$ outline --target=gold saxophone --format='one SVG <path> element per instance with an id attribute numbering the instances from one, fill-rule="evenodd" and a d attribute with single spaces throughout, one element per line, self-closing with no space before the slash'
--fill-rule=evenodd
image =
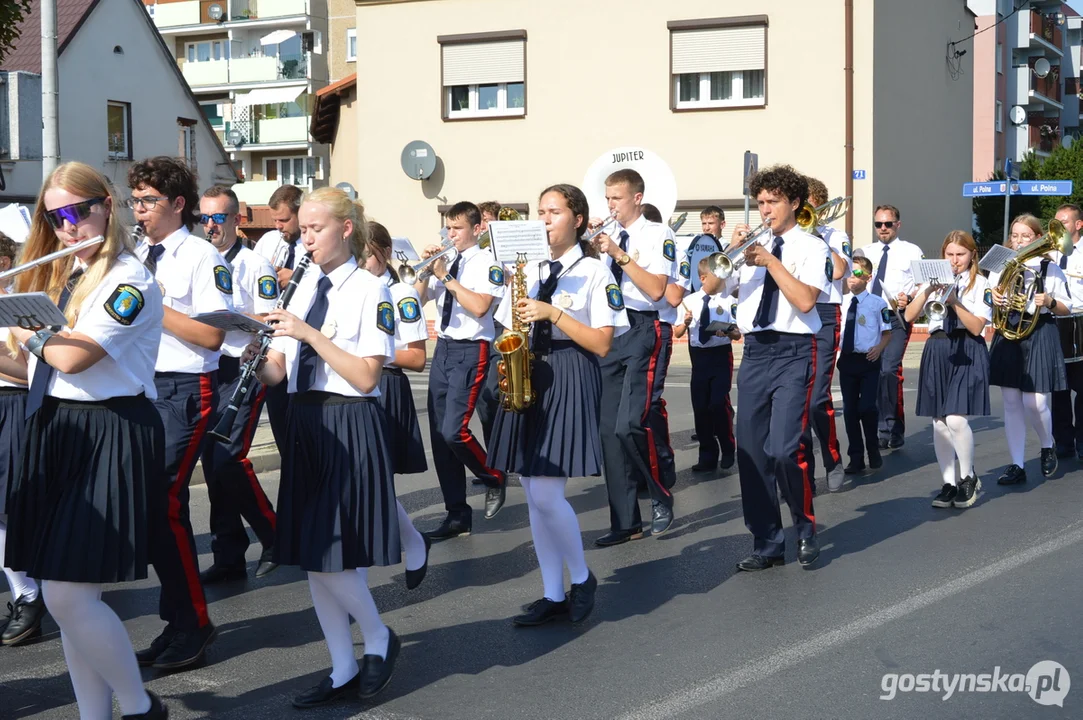
<path id="1" fill-rule="evenodd" d="M 511 283 L 511 326 L 494 340 L 494 348 L 503 356 L 497 366 L 502 406 L 507 410 L 518 413 L 525 411 L 534 401 L 531 380 L 531 366 L 533 355 L 530 351 L 528 325 L 522 318 L 517 306 L 520 299 L 527 297 L 525 265 L 526 261 L 525 255 L 520 254 L 517 258 L 515 271 Z"/>
<path id="2" fill-rule="evenodd" d="M 996 288 L 998 293 L 1008 298 L 1007 306 L 994 305 L 991 324 L 1005 339 L 1015 341 L 1024 339 L 1036 330 L 1040 317 L 1040 309 L 1030 316 L 1026 311 L 1036 294 L 1042 292 L 1039 273 L 1025 266 L 1026 261 L 1053 251 L 1058 251 L 1067 256 L 1074 250 L 1071 240 L 1063 224 L 1054 219 L 1050 221 L 1045 235 L 1020 249 L 1014 258 L 1009 260 L 1001 274 Z M 1019 314 L 1018 324 L 1012 324 L 1012 312 Z"/>

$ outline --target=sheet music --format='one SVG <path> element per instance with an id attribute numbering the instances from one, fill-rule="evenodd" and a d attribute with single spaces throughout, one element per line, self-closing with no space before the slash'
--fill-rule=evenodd
<path id="1" fill-rule="evenodd" d="M 402 262 L 415 263 L 420 261 L 420 257 L 412 245 L 409 239 L 405 237 L 392 237 L 392 259 L 398 260 Z"/>
<path id="2" fill-rule="evenodd" d="M 498 262 L 507 265 L 514 264 L 520 254 L 525 254 L 527 262 L 533 262 L 550 259 L 548 238 L 544 222 L 539 220 L 528 220 L 524 221 L 490 221 L 488 226 L 492 243 L 492 250 Z"/>
<path id="3" fill-rule="evenodd" d="M 10 204 L 0 210 L 0 230 L 18 244 L 24 243 L 30 233 L 31 221 L 30 211 L 24 206 L 17 204 Z"/>
<path id="4" fill-rule="evenodd" d="M 1016 256 L 1017 252 L 1001 245 L 993 245 L 979 263 L 979 270 L 997 273 L 1002 272 L 1008 261 Z"/>
<path id="5" fill-rule="evenodd" d="M 35 331 L 44 328 L 54 326 L 65 326 L 67 322 L 64 315 L 53 301 L 43 292 L 0 295 L 0 326 L 7 327 L 19 327 Z"/>
<path id="6" fill-rule="evenodd" d="M 947 284 L 953 281 L 954 277 L 950 261 L 943 259 L 912 260 L 911 269 L 914 283 L 918 285 L 931 284 Z"/>
<path id="7" fill-rule="evenodd" d="M 254 335 L 274 331 L 271 326 L 241 313 L 230 311 L 214 311 L 193 316 L 192 319 L 216 328 L 227 331 L 237 331 Z"/>

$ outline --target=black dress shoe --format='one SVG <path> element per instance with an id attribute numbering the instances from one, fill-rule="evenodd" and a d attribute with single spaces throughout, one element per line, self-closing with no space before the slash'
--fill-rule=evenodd
<path id="1" fill-rule="evenodd" d="M 474 485 L 481 485 L 485 484 L 485 481 L 480 478 L 476 477 L 474 477 L 471 482 Z"/>
<path id="2" fill-rule="evenodd" d="M 29 601 L 22 597 L 18 598 L 14 604 L 9 623 L 0 636 L 3 646 L 15 646 L 28 641 L 41 635 L 41 624 L 46 612 L 41 590 L 39 589 L 38 595 L 33 601 Z"/>
<path id="3" fill-rule="evenodd" d="M 148 648 L 136 652 L 136 658 L 140 667 L 151 667 L 159 656 L 163 653 L 170 644 L 176 632 L 167 627 L 160 635 L 156 637 Z"/>
<path id="4" fill-rule="evenodd" d="M 870 448 L 868 453 L 869 459 L 869 468 L 875 470 L 883 467 L 883 459 L 878 449 L 872 449 Z"/>
<path id="5" fill-rule="evenodd" d="M 244 564 L 236 565 L 225 565 L 217 563 L 213 563 L 210 567 L 200 573 L 200 580 L 204 586 L 217 584 L 234 581 L 239 581 L 247 579 L 246 567 Z"/>
<path id="6" fill-rule="evenodd" d="M 389 639 L 385 659 L 375 655 L 367 654 L 363 656 L 360 674 L 360 681 L 359 698 L 368 699 L 376 695 L 384 689 L 391 679 L 401 644 L 395 632 L 388 627 Z"/>
<path id="7" fill-rule="evenodd" d="M 634 529 L 632 530 L 613 530 L 595 540 L 595 545 L 601 547 L 609 547 L 625 543 L 634 540 L 642 539 L 644 536 L 642 529 Z"/>
<path id="8" fill-rule="evenodd" d="M 780 556 L 774 557 L 770 557 L 754 554 L 736 563 L 737 570 L 751 572 L 765 570 L 772 567 L 784 565 L 784 557 Z"/>
<path id="9" fill-rule="evenodd" d="M 879 438 L 878 443 L 878 448 L 881 450 L 885 450 L 889 449 L 889 442 L 888 438 Z"/>
<path id="10" fill-rule="evenodd" d="M 1049 478 L 1055 473 L 1059 465 L 1057 455 L 1053 448 L 1042 448 L 1040 452 L 1040 462 L 1042 475 Z"/>
<path id="11" fill-rule="evenodd" d="M 556 602 L 543 597 L 528 606 L 525 613 L 513 618 L 513 624 L 520 627 L 529 627 L 538 626 L 559 619 L 565 619 L 569 617 L 569 609 L 567 600 Z"/>
<path id="12" fill-rule="evenodd" d="M 905 437 L 891 437 L 887 446 L 891 449 L 897 449 L 903 447 L 905 444 Z"/>
<path id="13" fill-rule="evenodd" d="M 167 720 L 169 715 L 168 708 L 154 692 L 147 691 L 151 701 L 151 707 L 146 713 L 122 715 L 122 720 L 126 720 L 130 719 L 135 720 L 141 719 L 146 720 Z"/>
<path id="14" fill-rule="evenodd" d="M 432 541 L 426 536 L 422 536 L 425 546 L 425 560 L 423 565 L 419 568 L 415 570 L 406 569 L 405 574 L 406 585 L 407 589 L 414 589 L 418 587 L 426 576 L 430 550 Z"/>
<path id="15" fill-rule="evenodd" d="M 317 685 L 295 696 L 292 701 L 293 706 L 300 709 L 316 707 L 330 702 L 344 696 L 355 694 L 360 686 L 360 672 L 353 678 L 337 688 L 333 687 L 333 681 L 330 676 L 326 677 Z"/>
<path id="16" fill-rule="evenodd" d="M 428 538 L 433 542 L 438 542 L 461 536 L 469 536 L 471 532 L 472 522 L 468 516 L 465 520 L 456 518 L 448 515 L 437 529 L 423 533 L 423 536 Z"/>
<path id="17" fill-rule="evenodd" d="M 672 525 L 674 518 L 672 509 L 665 505 L 656 501 L 652 501 L 652 513 L 651 536 L 659 536 L 665 533 Z"/>
<path id="18" fill-rule="evenodd" d="M 507 486 L 504 483 L 497 487 L 490 487 L 486 490 L 485 499 L 485 507 L 484 516 L 486 520 L 492 519 L 501 510 L 505 503 Z"/>
<path id="19" fill-rule="evenodd" d="M 1056 444 L 1056 456 L 1059 458 L 1064 459 L 1073 457 L 1076 453 L 1076 449 L 1074 445 L 1062 444 Z"/>
<path id="20" fill-rule="evenodd" d="M 720 467 L 725 470 L 731 469 L 735 465 L 736 461 L 734 454 L 722 454 L 720 461 Z"/>
<path id="21" fill-rule="evenodd" d="M 588 578 L 582 583 L 571 585 L 569 596 L 567 600 L 568 613 L 570 621 L 574 623 L 580 622 L 589 616 L 594 606 L 595 597 L 597 586 L 597 580 L 593 573 L 588 570 Z"/>
<path id="22" fill-rule="evenodd" d="M 1026 473 L 1020 466 L 1013 464 L 1008 466 L 1003 474 L 997 480 L 998 485 L 1012 485 L 1026 482 Z"/>
<path id="23" fill-rule="evenodd" d="M 155 660 L 152 667 L 161 670 L 180 670 L 193 668 L 205 664 L 205 651 L 216 637 L 216 629 L 212 622 L 200 629 L 188 631 L 180 630 L 175 633 L 168 646 Z"/>
<path id="24" fill-rule="evenodd" d="M 813 537 L 799 540 L 798 549 L 798 558 L 801 566 L 809 566 L 817 560 L 820 554 L 820 550 L 817 539 L 814 535 Z"/>
<path id="25" fill-rule="evenodd" d="M 0 637 L 6 629 L 10 621 L 14 611 L 14 607 L 12 603 L 8 601 L 7 606 L 6 613 L 0 615 Z"/>
<path id="26" fill-rule="evenodd" d="M 695 472 L 713 472 L 718 466 L 718 458 L 703 458 L 701 457 L 696 464 L 693 465 L 691 469 Z"/>
<path id="27" fill-rule="evenodd" d="M 844 474 L 849 475 L 863 473 L 866 469 L 865 463 L 858 463 L 852 460 L 844 469 Z"/>
<path id="28" fill-rule="evenodd" d="M 262 552 L 255 573 L 255 578 L 261 578 L 273 572 L 279 567 L 278 563 L 273 561 L 273 547 L 265 547 Z"/>

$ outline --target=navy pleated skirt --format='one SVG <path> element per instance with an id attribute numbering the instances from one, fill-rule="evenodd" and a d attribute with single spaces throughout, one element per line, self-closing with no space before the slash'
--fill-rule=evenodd
<path id="1" fill-rule="evenodd" d="M 553 341 L 551 355 L 534 361 L 532 368 L 532 384 L 536 400 L 524 413 L 515 413 L 499 408 L 494 421 L 487 463 L 493 468 L 532 477 L 575 477 L 600 476 L 602 468 L 601 440 L 599 435 L 601 378 L 596 356 L 569 341 Z"/>
<path id="2" fill-rule="evenodd" d="M 0 392 L 0 515 L 6 514 L 7 498 L 13 477 L 18 469 L 17 465 L 24 441 L 26 424 L 25 413 L 27 390 L 23 388 L 1 387 Z"/>
<path id="3" fill-rule="evenodd" d="M 287 441 L 290 451 L 286 455 L 279 490 L 274 560 L 281 564 L 298 566 L 307 571 L 335 572 L 362 567 L 394 565 L 401 561 L 401 553 L 391 457 L 387 447 L 387 430 L 383 412 L 374 398 L 349 397 L 325 392 L 309 392 L 292 394 L 287 415 Z"/>
<path id="4" fill-rule="evenodd" d="M 423 472 L 428 470 L 418 417 L 410 383 L 402 369 L 384 367 L 379 384 L 380 393 L 379 404 L 385 414 L 388 433 L 388 446 L 395 474 L 410 474 Z"/>
<path id="5" fill-rule="evenodd" d="M 6 566 L 27 572 L 32 578 L 81 583 L 111 583 L 146 579 L 149 556 L 148 516 L 165 516 L 165 488 L 159 485 L 163 472 L 165 437 L 161 418 L 151 401 L 142 395 L 95 402 L 76 402 L 47 397 L 28 422 L 25 441 L 9 493 Z"/>
<path id="6" fill-rule="evenodd" d="M 1020 341 L 1007 341 L 998 334 L 994 336 L 990 351 L 990 385 L 1013 388 L 1029 393 L 1047 393 L 1068 389 L 1063 351 L 1056 325 L 1049 314 L 1043 314 L 1034 333 Z"/>
<path id="7" fill-rule="evenodd" d="M 990 414 L 989 388 L 989 353 L 983 338 L 972 335 L 964 330 L 958 330 L 949 335 L 942 331 L 935 332 L 926 342 L 921 360 L 916 415 L 926 417 L 945 417 L 949 415 L 974 416 L 985 416 Z"/>

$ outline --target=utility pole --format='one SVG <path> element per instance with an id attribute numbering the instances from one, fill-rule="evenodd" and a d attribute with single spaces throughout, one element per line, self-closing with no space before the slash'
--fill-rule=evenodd
<path id="1" fill-rule="evenodd" d="M 59 103 L 59 85 L 57 61 L 57 37 L 56 0 L 41 0 L 41 47 L 42 103 L 43 123 L 42 127 L 43 157 L 42 162 L 43 182 L 58 165 L 60 156 L 58 107 Z"/>

